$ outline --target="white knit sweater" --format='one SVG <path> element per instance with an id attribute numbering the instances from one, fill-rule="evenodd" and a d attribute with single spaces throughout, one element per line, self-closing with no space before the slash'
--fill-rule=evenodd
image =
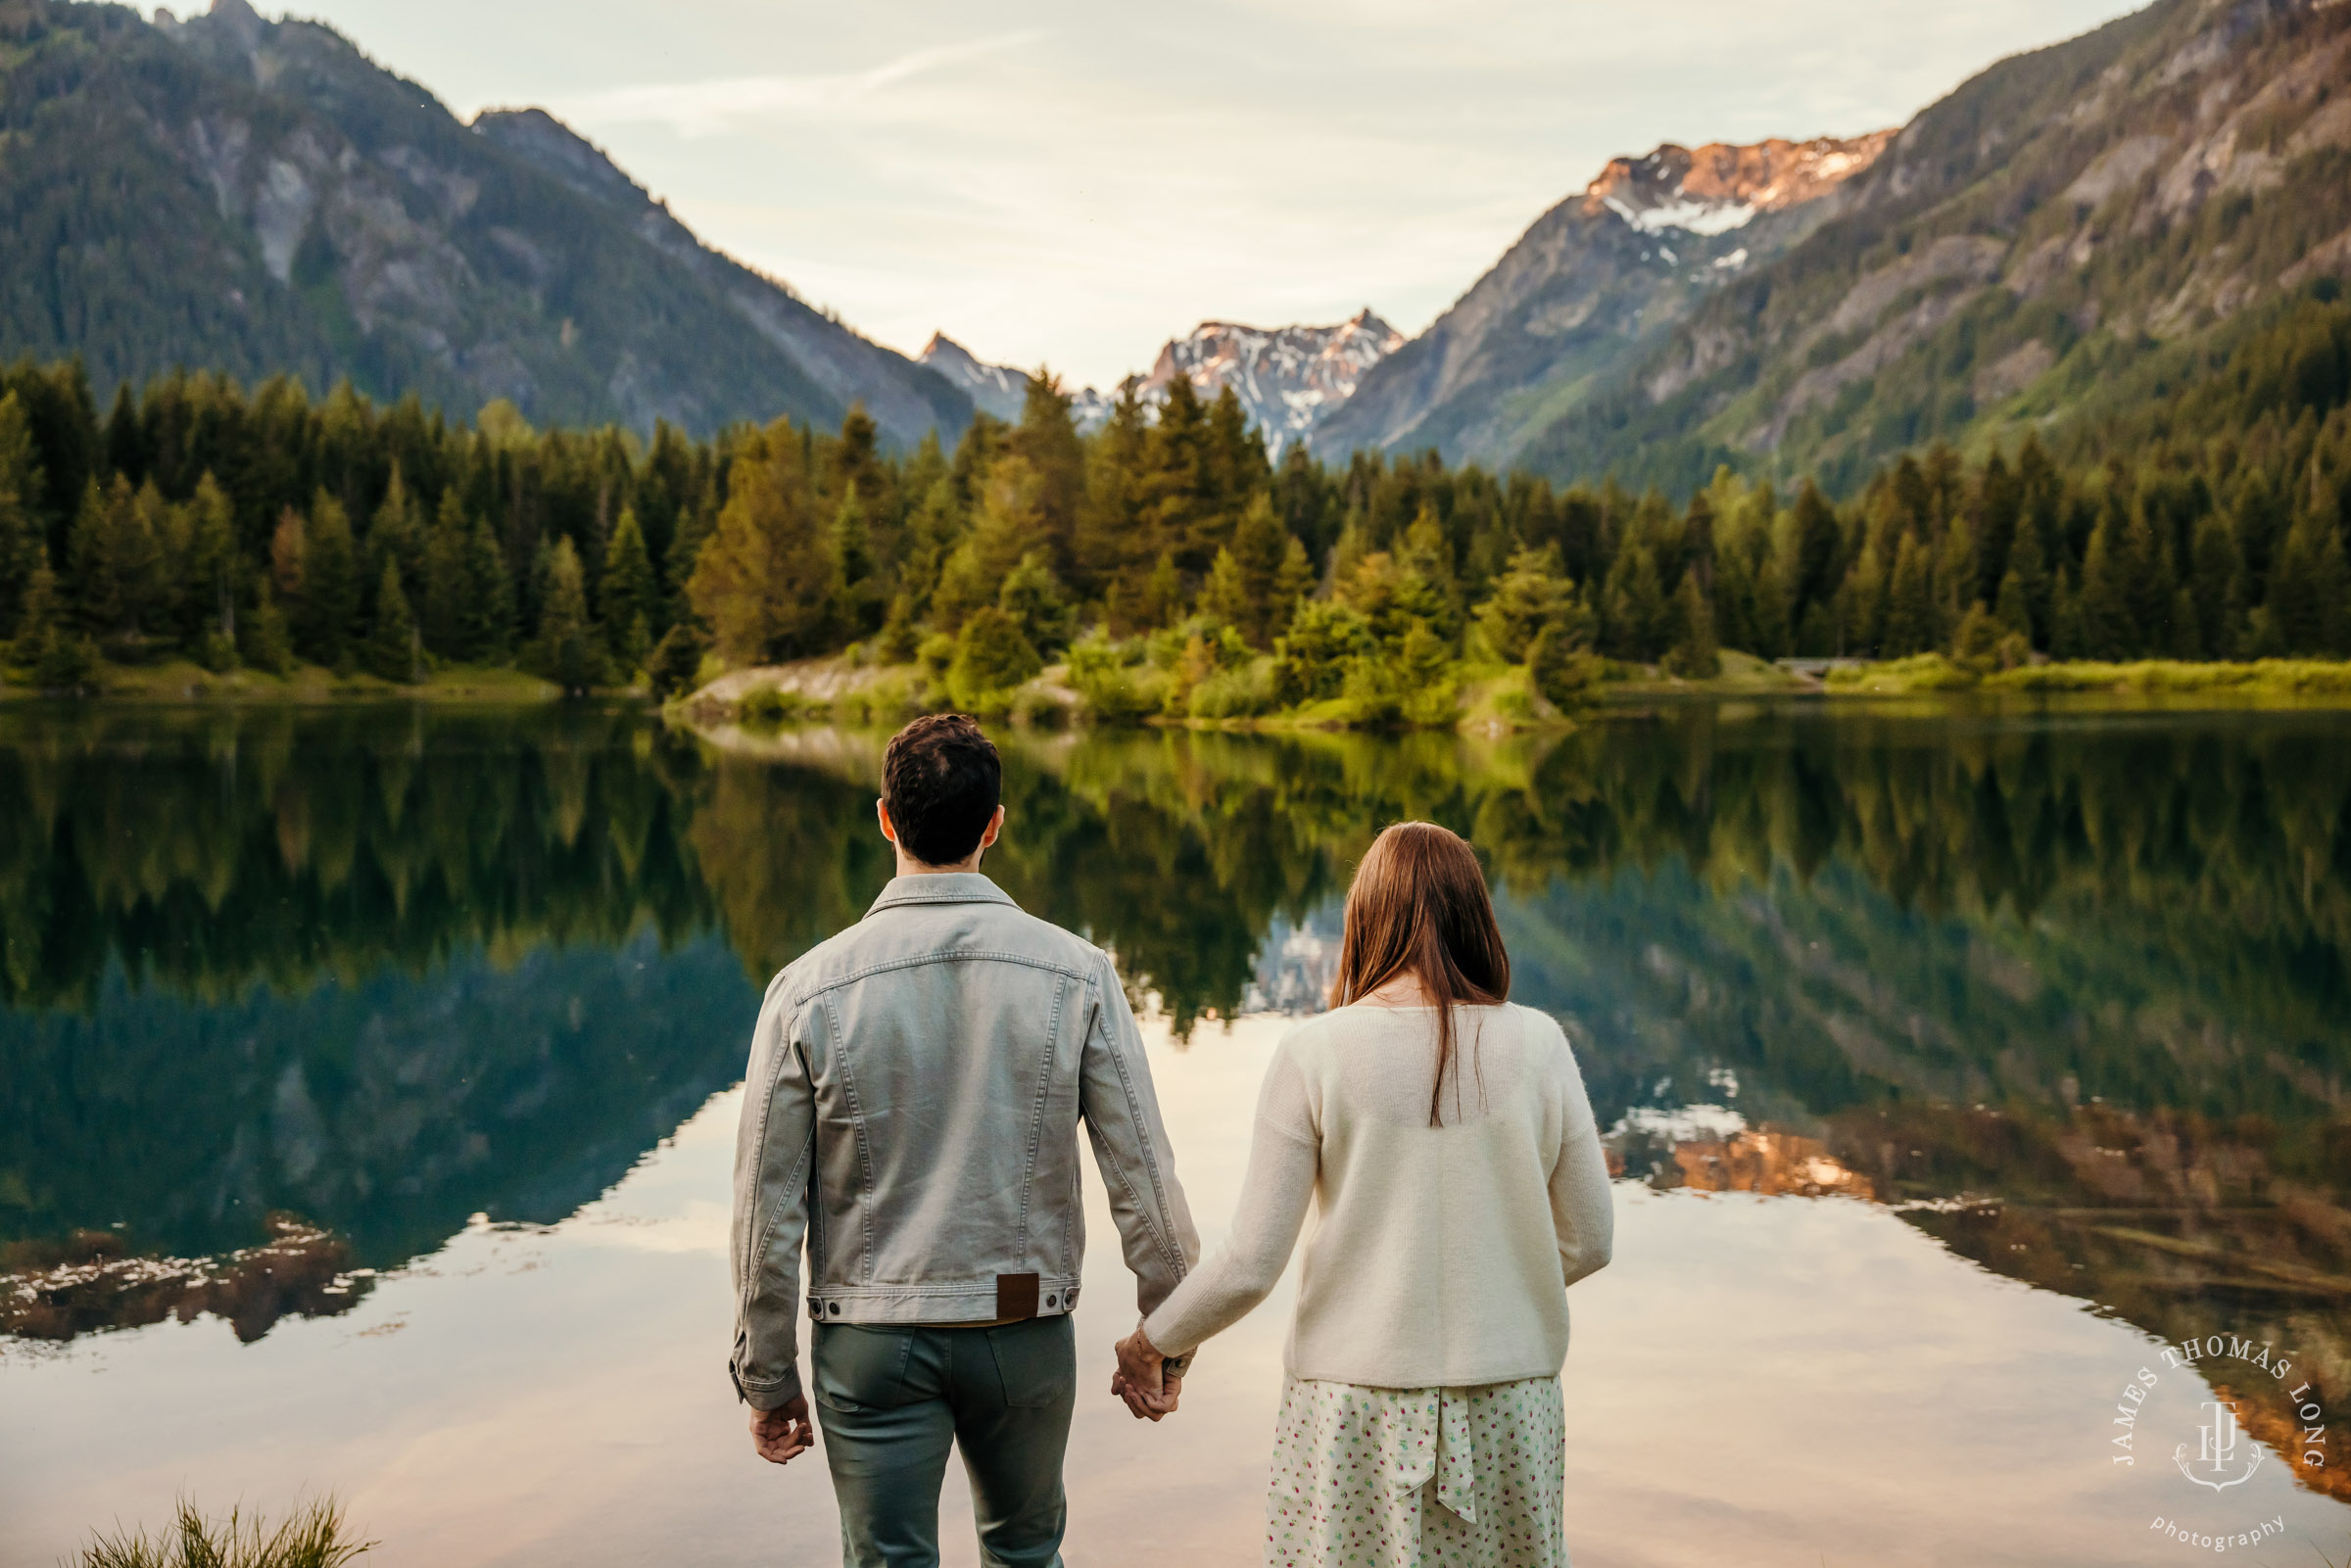
<path id="1" fill-rule="evenodd" d="M 1285 1364 L 1293 1377 L 1387 1388 L 1458 1387 L 1556 1375 L 1568 1346 L 1567 1286 L 1607 1263 L 1613 1225 L 1606 1161 L 1582 1079 L 1562 1031 L 1549 1016 L 1514 1004 L 1457 1012 L 1457 1066 L 1441 1095 L 1441 1127 L 1428 1125 L 1436 1045 L 1433 1010 L 1354 1005 L 1298 1025 L 1279 1044 L 1261 1094 L 1248 1170 L 1229 1237 L 1144 1322 L 1147 1339 L 1165 1354 L 1182 1354 L 1251 1310 L 1277 1282 L 1313 1200 L 1318 1221 L 1309 1236 Z"/>

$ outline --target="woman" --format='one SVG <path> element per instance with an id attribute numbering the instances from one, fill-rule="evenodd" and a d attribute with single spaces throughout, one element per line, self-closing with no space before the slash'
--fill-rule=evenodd
<path id="1" fill-rule="evenodd" d="M 1154 1419 L 1173 1404 L 1160 1391 L 1162 1358 L 1181 1356 L 1257 1307 L 1279 1278 L 1313 1199 L 1319 1219 L 1306 1245 L 1271 1468 L 1266 1564 L 1564 1565 L 1561 1514 L 1563 1413 L 1558 1375 L 1569 1341 L 1566 1287 L 1607 1262 L 1612 1229 L 1606 1162 L 1579 1071 L 1559 1026 L 1544 1013 L 1508 1004 L 1509 965 L 1480 869 L 1467 843 L 1436 825 L 1408 822 L 1382 832 L 1350 886 L 1332 1011 L 1288 1032 L 1277 1049 L 1261 1095 L 1247 1175 L 1227 1245 L 1194 1271 L 1122 1346 L 1114 1392 Z"/>

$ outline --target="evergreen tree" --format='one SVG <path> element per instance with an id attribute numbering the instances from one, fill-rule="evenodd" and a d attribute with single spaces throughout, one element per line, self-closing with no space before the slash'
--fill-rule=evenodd
<path id="1" fill-rule="evenodd" d="M 16 391 L 0 393 L 0 641 L 17 637 L 33 575 L 44 566 L 46 553 L 40 526 L 33 508 L 42 488 L 42 477 L 25 409 Z"/>
<path id="2" fill-rule="evenodd" d="M 2205 658 L 2231 658 L 2244 641 L 2244 569 L 2233 533 L 2224 517 L 2209 512 L 2195 524 L 2190 553 L 2190 565 L 2184 589 L 2196 619 L 2197 641 Z"/>
<path id="3" fill-rule="evenodd" d="M 1670 673 L 1688 679 L 1711 679 L 1720 673 L 1720 655 L 1713 605 L 1701 585 L 1700 574 L 1694 570 L 1685 572 L 1677 595 L 1677 640 L 1665 656 L 1664 664 Z"/>
<path id="4" fill-rule="evenodd" d="M 1525 660 L 1529 682 L 1537 694 L 1563 711 L 1580 705 L 1599 680 L 1599 671 L 1586 646 L 1566 621 L 1549 622 L 1529 643 Z"/>
<path id="5" fill-rule="evenodd" d="M 282 676 L 291 672 L 294 664 L 290 635 L 284 614 L 277 605 L 271 578 L 264 576 L 258 580 L 256 602 L 251 612 L 242 620 L 239 652 L 246 665 Z"/>
<path id="6" fill-rule="evenodd" d="M 504 555 L 486 514 L 474 514 L 464 536 L 459 570 L 460 596 L 457 607 L 458 656 L 490 663 L 504 657 L 512 645 L 515 619 L 513 586 Z M 577 567 L 576 549 L 571 558 Z"/>
<path id="7" fill-rule="evenodd" d="M 55 691 L 77 691 L 87 686 L 96 663 L 90 641 L 71 625 L 61 586 L 44 553 L 32 571 L 24 602 L 21 627 L 14 647 L 15 658 L 36 689 Z"/>
<path id="8" fill-rule="evenodd" d="M 2337 529 L 2322 522 L 2316 512 L 2303 512 L 2277 549 L 2266 602 L 2276 641 L 2284 652 L 2307 656 L 2333 656 L 2345 651 L 2345 616 L 2351 600 L 2351 570 L 2347 570 L 2341 536 Z"/>
<path id="9" fill-rule="evenodd" d="M 1939 644 L 1929 552 L 1916 530 L 1907 528 L 1901 533 L 1887 593 L 1881 652 L 1886 656 L 1897 658 L 1921 652 Z"/>
<path id="10" fill-rule="evenodd" d="M 1634 543 L 1619 550 L 1605 589 L 1602 634 L 1604 650 L 1613 657 L 1641 664 L 1655 661 L 1664 650 L 1669 638 L 1668 608 L 1654 556 L 1646 545 Z"/>
<path id="11" fill-rule="evenodd" d="M 1285 533 L 1273 509 L 1271 495 L 1261 492 L 1249 502 L 1228 546 L 1219 548 L 1202 600 L 1203 608 L 1233 626 L 1253 647 L 1268 648 L 1283 627 L 1298 595 L 1297 583 L 1303 563 L 1303 549 L 1293 561 L 1290 554 L 1297 542 Z"/>
<path id="12" fill-rule="evenodd" d="M 980 607 L 967 616 L 955 641 L 953 657 L 946 673 L 946 687 L 957 708 L 972 712 L 998 707 L 1012 690 L 1038 674 L 1043 661 L 1011 616 L 993 605 Z"/>
<path id="13" fill-rule="evenodd" d="M 364 663 L 369 672 L 384 680 L 400 684 L 413 684 L 422 678 L 422 653 L 420 637 L 403 587 L 397 560 L 385 559 L 376 594 L 373 625 L 365 648 Z"/>
<path id="14" fill-rule="evenodd" d="M 659 614 L 660 597 L 636 510 L 624 505 L 605 552 L 605 563 L 600 597 L 605 626 L 612 639 L 612 652 L 621 672 L 633 672 L 642 666 L 651 649 L 651 630 Z"/>
<path id="15" fill-rule="evenodd" d="M 832 605 L 832 563 L 826 530 L 820 528 L 807 476 L 801 440 L 787 420 L 780 420 L 750 439 L 730 469 L 727 499 L 713 533 L 699 550 L 689 585 L 691 606 L 712 630 L 719 653 L 730 663 L 744 664 L 792 658 L 821 651 Z"/>
<path id="16" fill-rule="evenodd" d="M 202 473 L 190 506 L 192 533 L 187 589 L 197 623 L 200 653 L 208 667 L 223 671 L 233 662 L 237 639 L 236 602 L 240 575 L 233 506 L 209 468 Z"/>
<path id="17" fill-rule="evenodd" d="M 1005 576 L 996 606 L 1015 621 L 1029 644 L 1048 659 L 1069 645 L 1076 629 L 1076 615 L 1053 573 L 1044 550 L 1032 550 Z"/>
<path id="18" fill-rule="evenodd" d="M 582 692 L 610 679 L 603 639 L 590 620 L 583 566 L 575 546 L 567 537 L 558 539 L 550 551 L 547 588 L 538 635 L 527 651 L 527 664 L 534 672 L 570 692 Z"/>
<path id="19" fill-rule="evenodd" d="M 1477 610 L 1477 623 L 1492 654 L 1511 663 L 1522 662 L 1533 640 L 1544 627 L 1568 614 L 1576 607 L 1573 584 L 1564 577 L 1557 545 L 1548 545 L 1540 549 L 1520 549 L 1511 557 L 1508 570 L 1495 581 L 1492 596 Z"/>
<path id="20" fill-rule="evenodd" d="M 2084 563 L 2078 604 L 2081 642 L 2070 656 L 2118 661 L 2133 657 L 2137 651 L 2140 630 L 2134 620 L 2135 576 L 2129 536 L 2111 509 L 2100 521 L 2091 536 Z"/>
<path id="21" fill-rule="evenodd" d="M 360 595 L 358 559 L 347 514 L 339 501 L 321 488 L 315 495 L 306 523 L 299 613 L 291 618 L 297 654 L 328 667 L 343 667 L 351 656 Z"/>

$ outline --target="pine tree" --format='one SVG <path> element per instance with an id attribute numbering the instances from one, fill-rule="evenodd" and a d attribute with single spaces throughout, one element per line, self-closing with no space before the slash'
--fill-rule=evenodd
<path id="1" fill-rule="evenodd" d="M 2015 628 L 2025 633 L 2032 646 L 2046 647 L 2051 634 L 2052 589 L 2043 535 L 2030 515 L 2021 517 L 2007 555 L 2002 597 L 2006 577 L 2014 576 L 2026 623 Z"/>
<path id="2" fill-rule="evenodd" d="M 1663 660 L 1670 673 L 1688 679 L 1710 679 L 1720 674 L 1720 655 L 1713 603 L 1702 587 L 1698 571 L 1685 571 L 1677 594 L 1676 620 L 1678 627 L 1677 639 Z"/>
<path id="3" fill-rule="evenodd" d="M 135 653 L 141 643 L 162 582 L 165 564 L 153 521 L 160 502 L 144 501 L 120 473 L 103 494 L 92 481 L 70 533 L 68 545 L 69 592 L 80 628 L 95 636 L 115 641 L 121 651 Z"/>
<path id="4" fill-rule="evenodd" d="M 1507 571 L 1495 581 L 1492 596 L 1478 608 L 1476 619 L 1487 646 L 1495 656 L 1513 664 L 1524 660 L 1527 648 L 1541 629 L 1569 612 L 1575 603 L 1574 587 L 1563 575 L 1557 545 L 1548 545 L 1540 549 L 1520 549 L 1511 557 Z"/>
<path id="5" fill-rule="evenodd" d="M 364 666 L 379 678 L 399 684 L 413 684 L 422 678 L 421 641 L 403 587 L 397 560 L 385 559 L 376 594 L 374 619 L 364 652 Z"/>
<path id="6" fill-rule="evenodd" d="M 44 565 L 46 553 L 39 524 L 32 508 L 43 483 L 26 412 L 17 393 L 10 391 L 0 396 L 0 642 L 17 636 L 33 575 Z"/>
<path id="7" fill-rule="evenodd" d="M 954 654 L 945 676 L 949 695 L 959 709 L 974 711 L 997 706 L 1011 690 L 1026 683 L 1043 667 L 1040 655 L 1024 636 L 1016 620 L 993 605 L 981 607 L 967 616 L 955 642 Z"/>
<path id="8" fill-rule="evenodd" d="M 2128 659 L 2137 651 L 2139 629 L 2134 620 L 2135 576 L 2128 533 L 2111 510 L 2099 522 L 2091 536 L 2083 567 L 2078 603 L 2081 642 L 2073 656 L 2104 660 Z"/>
<path id="9" fill-rule="evenodd" d="M 461 657 L 491 663 L 504 657 L 511 645 L 514 633 L 513 584 L 504 556 L 486 514 L 477 514 L 471 519 L 464 537 L 459 571 L 458 637 Z M 571 558 L 577 567 L 576 549 Z"/>
<path id="10" fill-rule="evenodd" d="M 752 439 L 730 469 L 727 499 L 713 533 L 700 547 L 688 588 L 692 608 L 712 630 L 720 656 L 737 665 L 795 657 L 821 651 L 832 606 L 832 563 L 827 533 L 818 522 L 801 441 L 788 421 L 779 420 Z"/>
<path id="11" fill-rule="evenodd" d="M 2340 533 L 2311 512 L 2301 514 L 2276 551 L 2266 604 L 2279 645 L 2289 654 L 2326 657 L 2343 651 L 2346 598 L 2351 596 L 2351 572 L 2347 572 Z"/>
<path id="12" fill-rule="evenodd" d="M 290 636 L 285 617 L 277 605 L 271 578 L 264 575 L 258 582 L 255 607 L 243 620 L 240 652 L 246 665 L 282 676 L 291 672 L 294 663 Z"/>
<path id="13" fill-rule="evenodd" d="M 1886 597 L 1882 652 L 1889 657 L 1901 657 L 1921 652 L 1939 644 L 1929 553 L 1916 531 L 1905 529 L 1900 538 Z"/>
<path id="14" fill-rule="evenodd" d="M 651 631 L 659 611 L 659 594 L 636 510 L 624 505 L 605 552 L 605 564 L 600 597 L 605 626 L 612 638 L 612 652 L 622 672 L 634 672 L 643 665 L 651 648 Z"/>
<path id="15" fill-rule="evenodd" d="M 589 617 L 584 571 L 579 555 L 569 537 L 559 538 L 549 553 L 547 586 L 538 636 L 526 652 L 528 666 L 568 692 L 581 692 L 610 680 L 604 642 Z"/>
<path id="16" fill-rule="evenodd" d="M 1076 615 L 1052 570 L 1044 550 L 1030 550 L 1004 579 L 996 606 L 1014 620 L 1031 645 L 1048 659 L 1069 645 L 1076 630 Z"/>
<path id="17" fill-rule="evenodd" d="M 95 666 L 95 654 L 88 640 L 70 624 L 63 590 L 43 551 L 31 574 L 24 603 L 21 627 L 14 647 L 15 658 L 37 689 L 72 692 L 86 687 Z"/>
<path id="18" fill-rule="evenodd" d="M 1261 493 L 1251 499 L 1227 546 L 1220 547 L 1203 595 L 1203 608 L 1231 624 L 1253 647 L 1271 647 L 1297 596 L 1291 586 L 1303 561 L 1288 563 L 1289 548 L 1297 543 L 1284 532 L 1268 494 Z M 1285 582 L 1285 563 L 1290 575 Z"/>
<path id="19" fill-rule="evenodd" d="M 360 584 L 358 561 L 347 514 L 340 502 L 321 488 L 314 497 L 307 521 L 299 614 L 292 619 L 296 652 L 317 664 L 340 668 L 350 660 L 357 629 Z"/>
<path id="20" fill-rule="evenodd" d="M 2234 657 L 2244 640 L 2244 568 L 2231 528 L 2220 514 L 2208 513 L 2196 523 L 2190 550 L 2190 566 L 2185 589 L 2197 619 L 2198 641 L 2206 658 Z"/>
<path id="21" fill-rule="evenodd" d="M 1637 663 L 1652 663 L 1664 651 L 1668 639 L 1668 607 L 1654 555 L 1646 544 L 1634 543 L 1621 549 L 1612 565 L 1605 591 L 1603 625 L 1603 645 L 1611 656 Z"/>

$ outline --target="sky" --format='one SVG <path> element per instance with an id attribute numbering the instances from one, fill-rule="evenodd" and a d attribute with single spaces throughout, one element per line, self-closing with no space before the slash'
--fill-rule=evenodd
<path id="1" fill-rule="evenodd" d="M 1397 328 L 1416 333 L 1462 294 L 1542 212 L 1588 183 L 1609 157 L 1679 143 L 1857 133 L 1900 122 L 1997 58 L 2077 34 L 2133 8 L 2113 0 L 1221 0 L 1161 4 L 650 0 L 303 0 L 294 12 L 332 24 L 380 63 L 428 87 L 463 119 L 486 107 L 544 106 L 601 147 L 709 243 L 780 278 L 873 338 L 912 355 L 940 329 L 984 358 L 1106 387 L 1205 318 L 1264 325 L 1338 321 L 1367 305 Z"/>

